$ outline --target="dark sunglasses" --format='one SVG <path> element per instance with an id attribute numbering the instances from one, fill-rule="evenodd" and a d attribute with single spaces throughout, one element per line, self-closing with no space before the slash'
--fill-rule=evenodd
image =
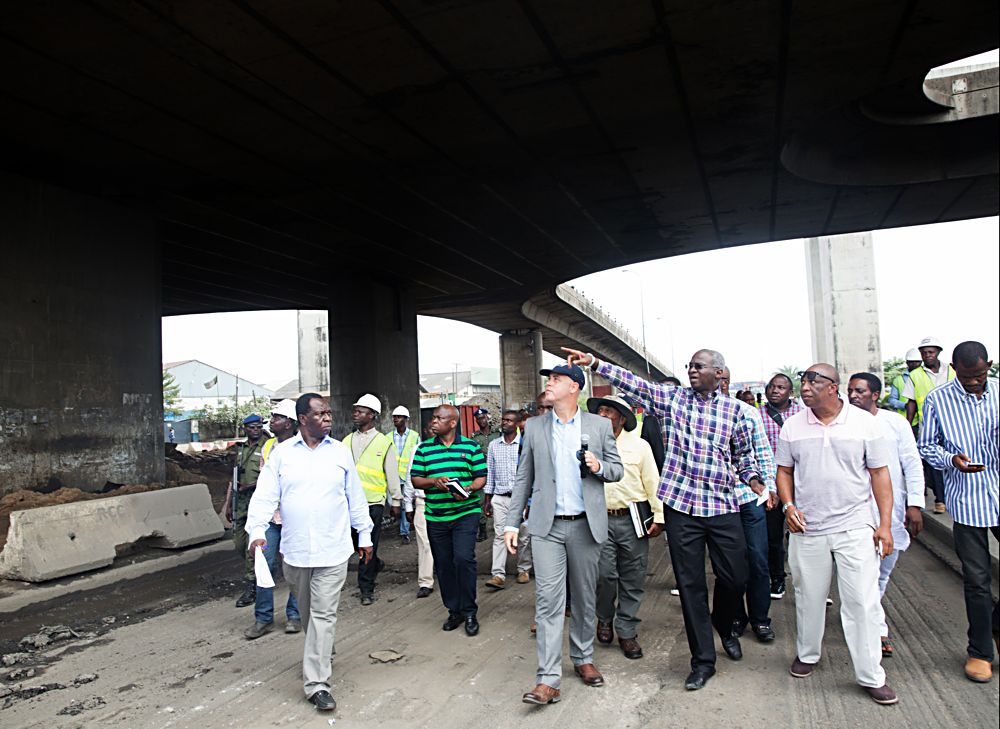
<path id="1" fill-rule="evenodd" d="M 719 369 L 711 364 L 702 363 L 698 362 L 691 362 L 685 365 L 686 369 L 695 369 L 696 371 L 700 371 L 704 369 Z"/>
<path id="2" fill-rule="evenodd" d="M 815 383 L 816 379 L 820 378 L 828 380 L 830 383 L 837 384 L 835 379 L 829 377 L 813 371 L 801 371 L 797 373 L 801 382 L 807 382 L 811 384 Z"/>

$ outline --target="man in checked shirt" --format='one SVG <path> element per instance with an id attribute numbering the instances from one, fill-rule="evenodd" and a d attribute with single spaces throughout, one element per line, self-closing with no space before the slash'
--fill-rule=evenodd
<path id="1" fill-rule="evenodd" d="M 569 364 L 589 366 L 618 388 L 621 393 L 660 419 L 665 443 L 665 462 L 658 491 L 663 504 L 672 564 L 679 588 L 686 633 L 692 656 L 691 671 L 684 684 L 687 690 L 700 690 L 715 673 L 716 652 L 712 629 L 718 633 L 725 652 L 734 661 L 743 657 L 738 637 L 731 630 L 747 579 L 746 547 L 736 489 L 740 482 L 758 492 L 765 488 L 755 456 L 752 429 L 737 401 L 718 390 L 725 365 L 723 356 L 712 350 L 696 351 L 688 365 L 689 388 L 669 387 L 644 380 L 625 369 L 600 361 L 591 354 L 567 348 Z M 714 610 L 709 610 L 706 574 L 703 566 L 706 544 L 715 574 Z"/>

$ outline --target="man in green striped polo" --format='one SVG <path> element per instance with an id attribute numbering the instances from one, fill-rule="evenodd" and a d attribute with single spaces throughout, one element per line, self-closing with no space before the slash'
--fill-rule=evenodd
<path id="1" fill-rule="evenodd" d="M 456 430 L 460 414 L 453 405 L 439 405 L 433 413 L 429 428 L 435 437 L 422 442 L 414 453 L 411 470 L 411 480 L 414 487 L 424 491 L 427 530 L 443 602 L 449 614 L 442 628 L 450 632 L 464 623 L 466 633 L 472 637 L 480 631 L 477 619 L 475 546 L 481 508 L 477 492 L 485 486 L 487 472 L 485 455 L 476 441 L 459 435 Z M 457 494 L 452 484 L 457 483 L 468 495 Z"/>

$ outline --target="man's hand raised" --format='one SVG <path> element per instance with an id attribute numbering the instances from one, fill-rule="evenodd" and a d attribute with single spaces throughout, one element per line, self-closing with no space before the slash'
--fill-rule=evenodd
<path id="1" fill-rule="evenodd" d="M 583 368 L 590 367 L 596 359 L 592 354 L 587 353 L 567 347 L 561 347 L 562 350 L 567 353 L 567 364 L 571 366 L 578 365 Z"/>

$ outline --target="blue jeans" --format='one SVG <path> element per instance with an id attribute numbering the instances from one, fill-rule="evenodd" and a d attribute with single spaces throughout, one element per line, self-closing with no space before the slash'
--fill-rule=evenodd
<path id="1" fill-rule="evenodd" d="M 273 596 L 274 588 L 264 588 L 256 586 L 255 617 L 256 621 L 264 624 L 273 622 Z M 279 553 L 281 533 L 281 526 L 270 522 L 265 534 L 266 547 L 263 551 L 270 571 L 273 577 L 277 564 L 277 557 Z M 294 592 L 290 586 L 289 597 L 286 606 L 286 619 L 291 620 L 299 620 L 300 616 L 297 602 Z"/>
<path id="2" fill-rule="evenodd" d="M 411 526 L 407 520 L 405 511 L 401 510 L 400 515 L 400 528 L 399 532 L 401 537 L 405 537 L 409 536 Z"/>
<path id="3" fill-rule="evenodd" d="M 754 628 L 770 624 L 771 620 L 768 614 L 770 605 L 770 575 L 768 557 L 769 548 L 765 506 L 751 502 L 740 506 L 740 515 L 747 548 L 748 576 L 746 586 L 746 604 L 744 609 L 742 594 L 736 616 L 742 622 L 748 621 Z"/>

